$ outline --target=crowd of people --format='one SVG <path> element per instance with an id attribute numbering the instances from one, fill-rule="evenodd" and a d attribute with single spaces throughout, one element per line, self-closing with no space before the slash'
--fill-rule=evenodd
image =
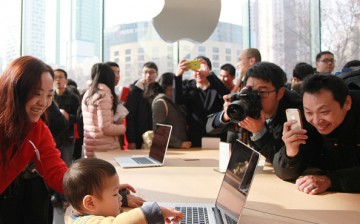
<path id="1" fill-rule="evenodd" d="M 0 223 L 63 223 L 64 208 L 70 203 L 73 208 L 69 223 L 81 223 L 105 220 L 115 223 L 130 219 L 129 223 L 158 223 L 182 220 L 181 212 L 159 206 L 155 203 L 143 207 L 144 199 L 135 195 L 136 189 L 128 184 L 121 184 L 115 169 L 111 164 L 96 158 L 96 151 L 144 148 L 143 135 L 148 131 L 155 131 L 157 122 L 173 126 L 169 147 L 185 149 L 201 146 L 202 137 L 217 137 L 232 144 L 237 138 L 259 151 L 273 167 L 277 176 L 286 181 L 293 181 L 298 190 L 308 194 L 319 194 L 327 191 L 360 192 L 360 182 L 356 179 L 360 171 L 360 122 L 358 101 L 360 101 L 360 61 L 354 60 L 347 63 L 339 74 L 332 74 L 335 66 L 334 54 L 328 51 L 320 52 L 316 57 L 316 68 L 305 62 L 300 62 L 294 66 L 291 82 L 287 82 L 287 76 L 281 67 L 273 63 L 262 61 L 259 49 L 249 48 L 242 51 L 235 66 L 227 63 L 221 66 L 220 74 L 213 73 L 211 60 L 203 55 L 193 58 L 201 63 L 199 69 L 189 69 L 189 60 L 180 60 L 176 71 L 159 74 L 159 69 L 153 61 L 143 64 L 141 78 L 130 85 L 128 94 L 125 98 L 116 94 L 116 89 L 120 79 L 120 67 L 116 62 L 97 63 L 92 66 L 91 75 L 86 91 L 79 91 L 64 69 L 54 69 L 35 57 L 23 56 L 12 61 L 0 77 Z M 290 108 L 299 109 L 302 122 L 300 129 L 290 129 L 295 121 L 288 121 L 285 111 Z M 121 205 L 136 208 L 125 214 L 120 214 Z M 194 79 L 184 80 L 182 75 L 191 70 Z M 236 78 L 236 69 L 240 72 L 240 77 Z"/>

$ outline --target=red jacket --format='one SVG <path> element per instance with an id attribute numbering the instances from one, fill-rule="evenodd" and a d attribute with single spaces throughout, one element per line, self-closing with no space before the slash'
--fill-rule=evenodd
<path id="1" fill-rule="evenodd" d="M 13 150 L 8 150 L 7 159 L 8 162 L 5 168 L 0 163 L 0 193 L 1 195 L 4 191 L 26 167 L 30 161 L 34 161 L 38 172 L 43 178 L 48 186 L 59 193 L 63 193 L 62 182 L 64 174 L 67 170 L 67 166 L 60 157 L 60 152 L 57 148 L 50 131 L 43 121 L 39 119 L 33 126 L 18 150 L 14 156 L 9 160 Z"/>

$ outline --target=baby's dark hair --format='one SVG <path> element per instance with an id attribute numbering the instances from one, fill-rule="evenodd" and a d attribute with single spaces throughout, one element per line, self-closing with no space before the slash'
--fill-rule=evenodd
<path id="1" fill-rule="evenodd" d="M 101 199 L 102 191 L 104 187 L 105 179 L 113 176 L 117 174 L 115 167 L 110 163 L 104 160 L 99 159 L 95 158 L 83 158 L 75 161 L 70 167 L 65 174 L 63 180 L 63 187 L 65 196 L 69 203 L 77 210 L 82 210 L 82 202 L 83 198 L 87 195 L 94 195 Z"/>

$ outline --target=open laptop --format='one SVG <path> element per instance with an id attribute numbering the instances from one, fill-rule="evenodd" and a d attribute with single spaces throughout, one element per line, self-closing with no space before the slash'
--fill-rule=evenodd
<path id="1" fill-rule="evenodd" d="M 148 156 L 133 156 L 115 157 L 116 162 L 122 167 L 125 168 L 146 167 L 150 167 L 161 166 L 164 164 L 166 151 L 167 151 L 170 138 L 172 129 L 172 125 L 157 124 L 157 128 L 155 132 Z"/>
<path id="2" fill-rule="evenodd" d="M 183 219 L 180 224 L 204 223 L 215 224 L 234 224 L 239 223 L 240 217 L 246 201 L 259 159 L 259 153 L 241 142 L 237 140 L 234 144 L 228 166 L 223 179 L 215 205 L 209 204 L 177 203 L 163 203 L 159 202 L 160 205 L 174 208 L 181 211 L 184 215 Z"/>

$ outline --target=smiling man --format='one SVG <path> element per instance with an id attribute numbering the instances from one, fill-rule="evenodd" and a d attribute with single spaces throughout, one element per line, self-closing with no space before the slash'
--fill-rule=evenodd
<path id="1" fill-rule="evenodd" d="M 290 130 L 291 122 L 285 122 L 283 130 L 283 139 L 285 146 L 276 154 L 273 165 L 276 173 L 279 177 L 285 180 L 296 180 L 296 187 L 301 191 L 308 194 L 318 194 L 327 191 L 354 192 L 360 192 L 360 119 L 359 115 L 360 111 L 360 92 L 351 92 L 340 78 L 330 75 L 315 75 L 304 81 L 302 85 L 303 95 L 303 104 L 306 121 L 318 131 L 312 135 L 311 126 L 305 129 L 295 130 Z"/>
<path id="2" fill-rule="evenodd" d="M 235 68 L 232 64 L 228 63 L 222 65 L 220 69 L 220 79 L 229 90 L 231 93 L 234 87 L 234 81 L 236 73 L 236 69 Z M 235 89 L 234 91 L 236 91 Z"/>

